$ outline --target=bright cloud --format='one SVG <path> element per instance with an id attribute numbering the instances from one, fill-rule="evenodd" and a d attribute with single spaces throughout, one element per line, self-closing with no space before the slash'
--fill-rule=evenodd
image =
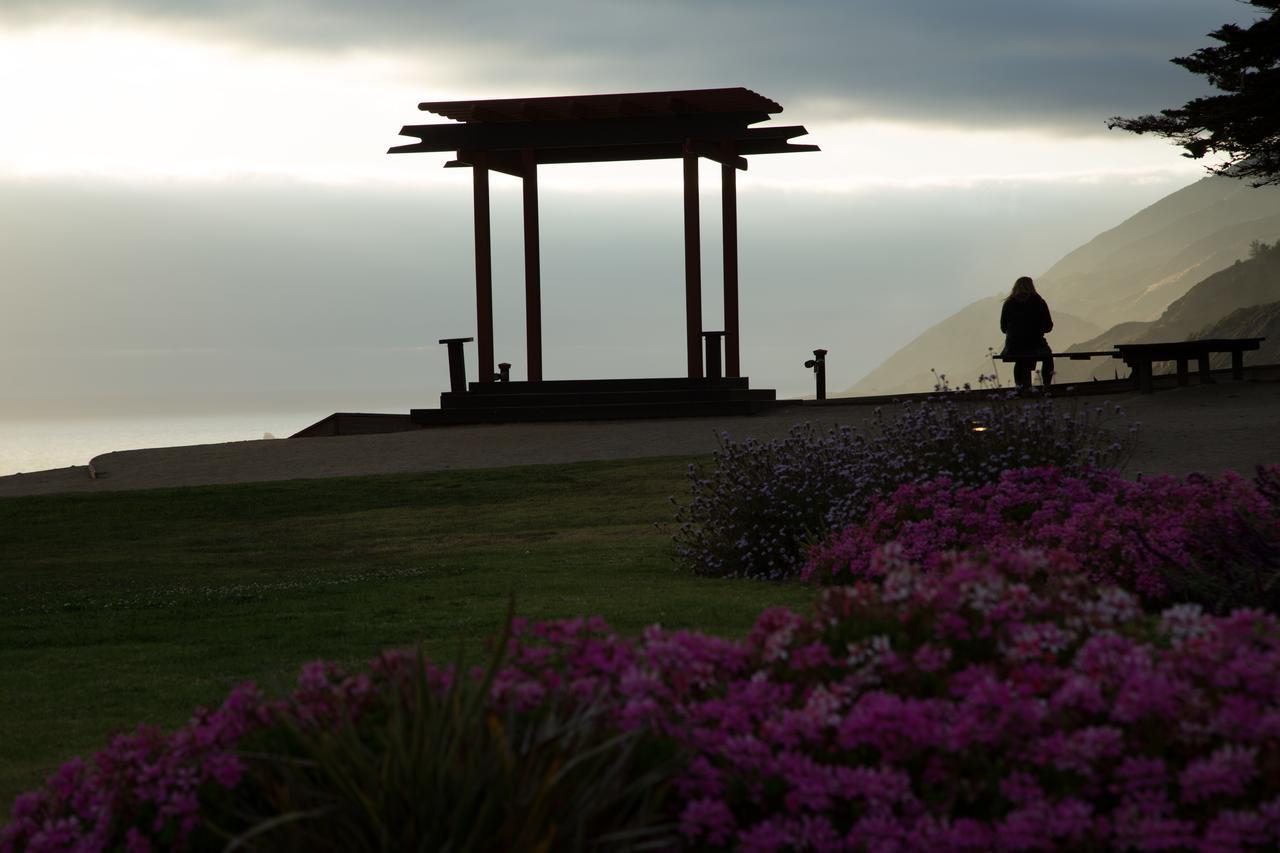
<path id="1" fill-rule="evenodd" d="M 0 32 L 0 79 L 22 82 L 0 90 L 0 120 L 4 121 L 0 174 L 15 176 L 87 176 L 129 179 L 222 179 L 261 176 L 333 183 L 463 183 L 467 175 L 440 169 L 444 157 L 435 155 L 386 156 L 401 124 L 433 121 L 415 108 L 419 100 L 548 94 L 542 91 L 477 91 L 459 66 L 388 54 L 291 52 L 188 37 L 153 29 L 66 25 Z M 1133 179 L 1154 173 L 1198 175 L 1201 166 L 1180 159 L 1166 143 L 1122 134 L 1066 137 L 1043 130 L 986 130 L 882 120 L 847 121 L 818 109 L 807 139 L 822 146 L 823 154 L 754 158 L 742 186 L 845 192 L 871 188 L 968 185 L 985 181 Z M 549 188 L 580 191 L 673 192 L 679 188 L 680 169 L 669 162 L 550 167 L 543 178 Z M 782 123 L 806 121 L 802 104 L 776 119 Z"/>
<path id="2" fill-rule="evenodd" d="M 442 95 L 449 78 L 446 69 L 424 69 L 390 58 L 355 53 L 332 59 L 261 51 L 233 44 L 191 40 L 152 31 L 132 29 L 55 27 L 18 31 L 0 31 L 0 79 L 22 82 L 0 89 L 0 120 L 5 122 L 0 168 L 6 174 L 38 176 L 82 175 L 127 178 L 217 178 L 271 175 L 325 181 L 347 181 L 376 176 L 388 169 L 385 149 L 396 142 L 399 124 L 414 116 L 418 99 Z"/>

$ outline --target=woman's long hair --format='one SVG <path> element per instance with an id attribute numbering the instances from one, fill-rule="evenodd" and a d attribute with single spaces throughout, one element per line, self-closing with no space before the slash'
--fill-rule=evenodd
<path id="1" fill-rule="evenodd" d="M 1024 301 L 1037 295 L 1033 281 L 1030 277 L 1025 276 L 1017 278 L 1009 295 L 1005 301 L 1013 300 Z"/>

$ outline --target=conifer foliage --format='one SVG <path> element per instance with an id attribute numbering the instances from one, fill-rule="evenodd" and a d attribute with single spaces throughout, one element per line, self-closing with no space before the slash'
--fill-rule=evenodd
<path id="1" fill-rule="evenodd" d="M 1193 99 L 1180 108 L 1162 110 L 1160 114 L 1131 118 L 1113 117 L 1107 125 L 1140 134 L 1152 133 L 1169 138 L 1184 149 L 1184 156 L 1199 160 L 1211 154 L 1225 156 L 1225 162 L 1209 168 L 1212 173 L 1249 180 L 1256 186 L 1280 183 L 1280 0 L 1247 0 L 1248 4 L 1268 13 L 1247 27 L 1229 23 L 1208 34 L 1220 44 L 1202 48 L 1187 56 L 1170 60 L 1193 73 L 1204 76 L 1220 93 Z"/>

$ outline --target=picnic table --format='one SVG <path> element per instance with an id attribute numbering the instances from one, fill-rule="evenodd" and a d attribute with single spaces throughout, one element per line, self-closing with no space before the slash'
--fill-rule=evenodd
<path id="1" fill-rule="evenodd" d="M 1184 386 L 1189 383 L 1189 362 L 1196 359 L 1200 383 L 1213 383 L 1209 366 L 1209 356 L 1216 353 L 1231 353 L 1232 379 L 1243 380 L 1243 352 L 1259 349 L 1264 337 L 1248 338 L 1221 338 L 1149 343 L 1116 345 L 1114 349 L 1105 351 L 1076 351 L 1045 353 L 1034 355 L 999 355 L 1001 361 L 1008 362 L 1032 358 L 1039 360 L 1046 357 L 1084 360 L 1096 357 L 1120 358 L 1129 367 L 1139 393 L 1152 393 L 1153 363 L 1158 362 L 1173 361 L 1177 363 L 1177 383 Z"/>
<path id="2" fill-rule="evenodd" d="M 1181 387 L 1189 383 L 1189 360 L 1196 359 L 1200 383 L 1213 383 L 1210 373 L 1209 360 L 1212 353 L 1230 353 L 1233 380 L 1243 380 L 1243 352 L 1259 349 L 1264 337 L 1249 338 L 1224 338 L 1137 344 L 1120 344 L 1115 347 L 1120 358 L 1131 368 L 1139 393 L 1152 393 L 1152 367 L 1155 362 L 1175 361 L 1177 365 L 1177 382 Z"/>

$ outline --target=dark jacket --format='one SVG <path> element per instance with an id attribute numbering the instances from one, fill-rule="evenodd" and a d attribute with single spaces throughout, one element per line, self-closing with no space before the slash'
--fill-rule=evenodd
<path id="1" fill-rule="evenodd" d="M 1000 322 L 1001 331 L 1006 335 L 1004 353 L 1033 355 L 1051 351 L 1043 336 L 1052 330 L 1053 325 L 1049 309 L 1045 301 L 1037 294 L 1025 299 L 1006 299 L 1003 304 Z"/>

